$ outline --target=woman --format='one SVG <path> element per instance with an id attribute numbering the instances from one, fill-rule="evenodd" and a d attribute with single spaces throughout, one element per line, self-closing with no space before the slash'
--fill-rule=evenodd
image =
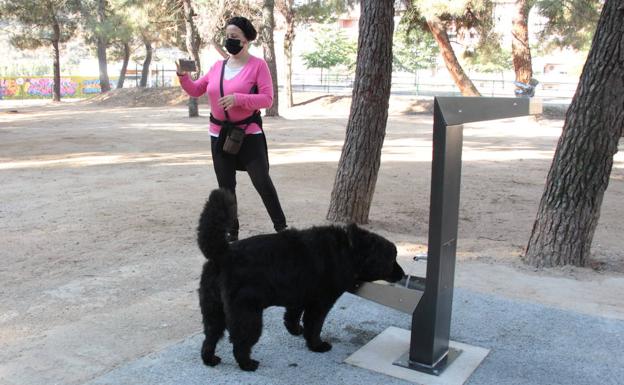
<path id="1" fill-rule="evenodd" d="M 211 121 L 210 128 L 212 159 L 219 187 L 229 190 L 235 194 L 237 168 L 247 171 L 267 210 L 276 231 L 282 231 L 288 226 L 275 189 L 269 174 L 269 170 L 266 143 L 258 110 L 262 108 L 270 108 L 273 100 L 273 89 L 271 76 L 266 61 L 249 54 L 249 43 L 256 38 L 257 32 L 249 20 L 243 17 L 233 17 L 227 22 L 225 47 L 231 56 L 227 59 L 214 64 L 206 75 L 194 82 L 177 64 L 181 87 L 192 97 L 198 97 L 207 92 L 211 106 Z M 245 131 L 241 148 L 235 156 L 223 151 L 223 144 L 229 129 L 223 129 L 225 121 L 233 122 Z M 237 218 L 228 235 L 230 241 L 238 240 L 239 223 Z"/>

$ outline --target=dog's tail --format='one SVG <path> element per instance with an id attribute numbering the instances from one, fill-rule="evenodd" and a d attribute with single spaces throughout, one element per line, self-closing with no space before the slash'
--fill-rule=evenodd
<path id="1" fill-rule="evenodd" d="M 234 196 L 229 191 L 222 189 L 218 189 L 212 191 L 200 217 L 197 232 L 197 239 L 199 247 L 206 258 L 219 263 L 222 255 L 228 250 L 229 246 L 226 236 L 227 229 L 230 227 L 236 216 L 236 202 Z"/>

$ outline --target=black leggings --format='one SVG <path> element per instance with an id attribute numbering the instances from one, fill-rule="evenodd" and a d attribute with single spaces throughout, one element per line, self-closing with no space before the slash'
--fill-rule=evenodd
<path id="1" fill-rule="evenodd" d="M 266 151 L 264 134 L 253 134 L 246 135 L 238 154 L 234 156 L 217 150 L 218 137 L 211 137 L 211 146 L 213 163 L 219 187 L 224 188 L 232 192 L 236 196 L 235 192 L 236 184 L 236 169 L 237 163 L 244 166 L 254 186 L 261 198 L 273 223 L 275 230 L 283 230 L 286 226 L 286 219 L 280 204 L 278 196 L 269 174 L 269 169 Z M 238 218 L 237 217 L 231 231 L 238 232 L 239 226 Z"/>

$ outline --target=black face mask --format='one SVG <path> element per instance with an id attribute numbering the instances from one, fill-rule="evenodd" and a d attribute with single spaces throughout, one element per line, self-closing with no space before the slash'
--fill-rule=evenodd
<path id="1" fill-rule="evenodd" d="M 225 40 L 225 47 L 228 52 L 233 55 L 237 54 L 243 49 L 243 45 L 241 40 L 239 39 L 235 39 L 229 38 Z"/>

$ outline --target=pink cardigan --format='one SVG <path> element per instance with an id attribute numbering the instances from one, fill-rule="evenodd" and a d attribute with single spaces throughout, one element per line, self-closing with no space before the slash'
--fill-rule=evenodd
<path id="1" fill-rule="evenodd" d="M 269 108 L 273 101 L 273 88 L 271 76 L 266 62 L 262 59 L 250 55 L 249 60 L 236 76 L 229 80 L 224 78 L 223 83 L 224 95 L 234 95 L 235 99 L 234 106 L 229 109 L 228 113 L 231 121 L 239 121 L 248 117 L 255 111 L 262 108 Z M 204 76 L 194 82 L 187 73 L 180 78 L 180 84 L 187 94 L 193 97 L 199 97 L 207 93 L 210 101 L 211 111 L 214 117 L 219 120 L 226 120 L 224 110 L 217 104 L 220 97 L 220 78 L 223 60 L 216 62 Z M 246 127 L 245 134 L 253 134 L 261 132 L 260 126 L 252 122 Z M 218 135 L 222 127 L 211 123 L 209 132 L 213 135 Z M 257 84 L 258 88 L 258 94 L 249 94 L 250 89 Z"/>

